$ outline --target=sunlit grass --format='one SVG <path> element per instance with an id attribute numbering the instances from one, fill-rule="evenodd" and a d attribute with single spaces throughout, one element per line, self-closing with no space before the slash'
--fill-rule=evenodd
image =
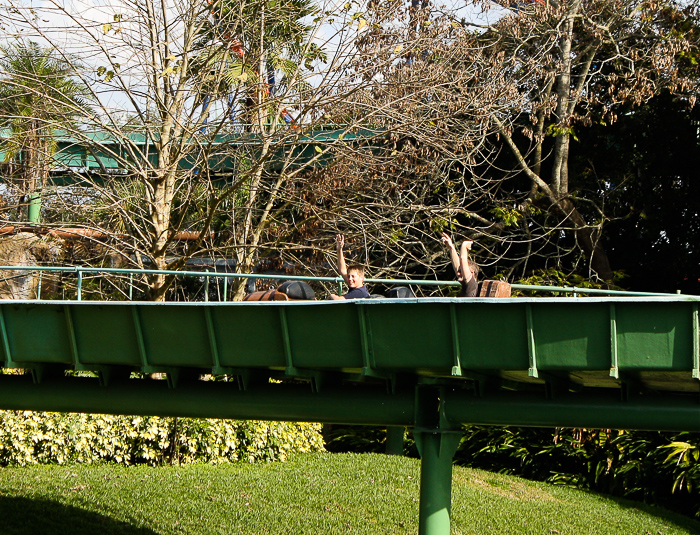
<path id="1" fill-rule="evenodd" d="M 136 535 L 191 534 L 195 535 L 270 534 L 416 534 L 418 528 L 419 460 L 378 455 L 325 454 L 297 455 L 286 463 L 209 465 L 191 465 L 182 467 L 46 466 L 0 469 L 0 532 L 4 535 L 113 534 Z M 549 534 L 660 535 L 700 533 L 700 523 L 664 511 L 569 489 L 464 468 L 454 467 L 452 534 Z"/>

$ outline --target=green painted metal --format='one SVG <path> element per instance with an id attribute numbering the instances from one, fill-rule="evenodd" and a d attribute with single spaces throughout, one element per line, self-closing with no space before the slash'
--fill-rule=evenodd
<path id="1" fill-rule="evenodd" d="M 405 373 L 418 376 L 469 381 L 471 373 L 489 373 L 532 385 L 546 383 L 541 373 L 554 373 L 581 387 L 617 388 L 623 374 L 635 374 L 643 384 L 648 374 L 676 373 L 672 382 L 655 384 L 654 391 L 695 388 L 698 363 L 698 299 L 672 298 L 560 298 L 466 299 L 430 298 L 308 302 L 182 303 L 121 302 L 7 301 L 0 303 L 0 312 L 5 360 L 20 366 L 41 362 L 89 368 L 90 364 L 158 368 L 184 367 L 210 371 L 217 367 L 267 370 L 308 369 L 360 375 L 363 370 L 381 375 Z"/>
<path id="2" fill-rule="evenodd" d="M 40 224 L 41 220 L 41 185 L 37 189 L 28 196 L 27 220 L 30 225 L 36 225 Z"/>
<path id="3" fill-rule="evenodd" d="M 401 426 L 388 426 L 386 432 L 386 442 L 385 453 L 391 455 L 396 455 L 400 456 L 403 455 L 405 436 L 405 427 Z"/>
<path id="4" fill-rule="evenodd" d="M 461 433 L 417 430 L 414 434 L 421 458 L 421 472 L 419 514 L 419 535 L 450 535 L 452 461 L 461 437 Z"/>
<path id="5" fill-rule="evenodd" d="M 454 390 L 446 392 L 443 405 L 445 422 L 484 425 L 518 425 L 528 427 L 567 427 L 669 431 L 683 430 L 696 432 L 700 431 L 700 404 L 696 387 L 693 392 L 679 393 L 649 393 L 645 395 L 640 392 L 628 399 L 624 399 L 619 390 L 594 391 L 575 394 L 566 393 L 549 400 L 541 393 L 530 391 L 511 392 L 499 391 L 480 397 L 467 392 Z"/>
<path id="6" fill-rule="evenodd" d="M 619 369 L 618 346 L 617 326 L 615 305 L 610 303 L 610 328 L 611 350 L 611 359 L 610 376 L 616 379 L 619 379 Z"/>
<path id="7" fill-rule="evenodd" d="M 212 366 L 212 370 L 216 373 L 220 373 L 221 367 L 219 358 L 218 345 L 212 319 L 211 310 L 207 308 L 204 310 L 206 321 L 207 328 L 209 335 L 209 341 L 213 367 Z"/>
<path id="8" fill-rule="evenodd" d="M 53 155 L 54 167 L 54 179 L 61 183 L 81 183 L 73 171 L 96 171 L 106 173 L 111 172 L 113 178 L 121 178 L 118 172 L 130 168 L 149 168 L 157 165 L 157 155 L 154 149 L 155 138 L 152 133 L 126 133 L 118 138 L 105 132 L 85 132 L 78 136 L 67 133 L 59 134 L 55 137 L 57 149 Z M 346 144 L 365 143 L 382 135 L 382 130 L 337 128 L 332 130 L 295 131 L 281 130 L 272 143 L 277 146 L 274 153 L 266 156 L 267 167 L 273 171 L 281 169 L 285 165 L 293 167 L 311 164 L 319 166 L 328 164 L 329 157 L 319 154 L 315 147 L 325 147 L 340 142 Z M 179 168 L 192 171 L 200 167 L 200 157 L 206 150 L 207 156 L 206 164 L 209 172 L 218 173 L 234 172 L 238 169 L 235 156 L 236 151 L 245 150 L 249 157 L 262 147 L 264 141 L 258 134 L 244 133 L 228 133 L 212 136 L 194 136 L 190 142 L 193 147 L 192 153 L 179 161 Z M 5 160 L 5 153 L 0 150 L 0 159 Z M 7 131 L 0 132 L 0 138 L 7 136 Z"/>
<path id="9" fill-rule="evenodd" d="M 700 341 L 698 313 L 700 298 L 683 296 L 642 296 L 599 298 L 427 298 L 338 301 L 178 303 L 62 301 L 0 301 L 0 331 L 3 367 L 27 369 L 25 375 L 0 375 L 0 408 L 109 413 L 370 424 L 397 430 L 413 426 L 422 461 L 419 529 L 421 535 L 449 535 L 451 462 L 463 424 L 546 426 L 700 431 Z M 67 377 L 64 370 L 95 371 L 95 377 Z M 207 374 L 226 375 L 223 381 L 200 380 Z M 163 373 L 167 380 L 148 378 L 151 372 Z"/>
<path id="10" fill-rule="evenodd" d="M 532 312 L 532 308 L 530 304 L 527 304 L 525 310 L 527 334 L 527 342 L 529 361 L 528 375 L 531 377 L 538 378 L 539 374 L 537 366 L 537 346 L 535 340 Z"/>
<path id="11" fill-rule="evenodd" d="M 9 368 L 15 368 L 13 361 L 11 351 L 9 345 L 9 338 L 3 313 L 2 314 L 2 309 L 0 306 L 0 334 L 2 337 L 2 346 L 4 357 L 4 367 Z"/>
<path id="12" fill-rule="evenodd" d="M 448 427 L 466 423 L 682 429 L 696 429 L 698 408 L 698 299 L 669 297 L 665 298 L 448 299 L 364 300 L 345 302 L 198 303 L 0 302 L 0 327 L 3 367 L 29 369 L 80 369 L 110 375 L 119 371 L 159 372 L 179 377 L 227 373 L 238 384 L 249 384 L 252 379 L 287 378 L 313 382 L 313 391 L 351 384 L 361 393 L 378 390 L 392 393 L 429 384 L 449 385 L 450 410 L 444 420 Z M 345 421 L 355 408 L 353 397 L 326 421 Z M 110 412 L 109 407 L 96 402 L 95 406 L 81 405 L 73 410 Z M 59 410 L 57 399 L 44 397 L 44 410 Z M 218 411 L 205 400 L 199 404 L 207 414 Z M 415 422 L 382 422 L 388 425 L 411 425 Z M 654 410 L 638 403 L 650 399 Z M 385 403 L 395 403 L 390 395 Z"/>
<path id="13" fill-rule="evenodd" d="M 693 306 L 693 338 L 694 342 L 693 349 L 693 366 L 692 377 L 697 379 L 700 378 L 700 325 L 699 308 L 697 302 Z"/>
<path id="14" fill-rule="evenodd" d="M 211 136 L 195 136 L 185 141 L 191 147 L 177 163 L 179 169 L 195 174 L 206 170 L 208 176 L 220 181 L 231 181 L 239 170 L 240 160 L 258 159 L 266 164 L 266 171 L 274 173 L 303 167 L 318 168 L 326 166 L 333 160 L 333 153 L 325 149 L 338 142 L 345 144 L 365 144 L 383 135 L 382 130 L 348 129 L 301 131 L 291 132 L 285 129 L 275 134 L 272 153 L 261 153 L 262 146 L 271 141 L 256 134 L 242 133 L 230 133 Z M 56 185 L 87 185 L 111 179 L 124 179 L 130 176 L 129 171 L 151 169 L 158 167 L 158 156 L 154 148 L 158 138 L 154 133 L 127 133 L 118 137 L 102 132 L 86 132 L 78 136 L 65 132 L 55 136 L 56 150 L 52 155 L 52 182 Z M 41 185 L 29 195 L 27 220 L 30 225 L 39 225 L 41 221 Z M 0 141 L 10 134 L 7 129 L 0 129 Z M 5 161 L 7 154 L 0 149 L 0 160 Z"/>
<path id="15" fill-rule="evenodd" d="M 462 435 L 459 427 L 446 420 L 444 406 L 447 390 L 446 386 L 432 385 L 425 385 L 416 389 L 414 436 L 421 460 L 420 500 L 419 505 L 419 535 L 449 535 L 450 529 L 452 461 Z"/>
<path id="16" fill-rule="evenodd" d="M 414 411 L 413 391 L 405 390 L 389 394 L 386 389 L 340 386 L 314 391 L 305 384 L 270 384 L 267 378 L 252 376 L 245 389 L 238 381 L 198 381 L 196 376 L 181 375 L 178 381 L 129 378 L 129 369 L 112 368 L 108 378 L 62 377 L 56 368 L 45 368 L 38 383 L 29 375 L 0 375 L 0 407 L 9 410 L 46 410 L 50 406 L 52 410 L 62 412 L 89 412 L 131 415 L 153 415 L 210 418 L 324 422 L 386 426 L 412 426 Z"/>
<path id="17" fill-rule="evenodd" d="M 147 275 L 151 274 L 170 275 L 181 277 L 212 278 L 210 277 L 223 278 L 226 283 L 230 279 L 240 278 L 268 280 L 294 280 L 318 282 L 333 282 L 338 284 L 339 293 L 343 293 L 343 279 L 339 277 L 324 277 L 277 275 L 219 272 L 210 272 L 179 270 L 165 270 L 126 268 L 98 268 L 78 266 L 0 266 L 0 271 L 28 271 L 66 273 L 84 274 L 101 275 L 129 275 L 131 282 L 134 275 Z M 692 298 L 692 296 L 682 296 L 678 294 L 671 294 L 648 292 L 636 292 L 570 287 L 560 287 L 514 284 L 511 288 L 530 292 L 564 294 L 584 294 L 596 296 Z M 460 283 L 456 281 L 424 280 L 390 279 L 369 278 L 364 281 L 370 284 L 393 285 L 453 287 L 459 287 Z M 132 296 L 130 291 L 130 301 Z"/>
<path id="18" fill-rule="evenodd" d="M 460 344 L 459 341 L 459 331 L 457 321 L 457 316 L 454 304 L 450 304 L 450 311 L 451 329 L 453 345 L 453 357 L 454 361 L 452 371 L 452 376 L 462 376 Z"/>

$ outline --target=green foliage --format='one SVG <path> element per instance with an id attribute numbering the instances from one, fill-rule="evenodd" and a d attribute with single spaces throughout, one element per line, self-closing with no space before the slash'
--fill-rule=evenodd
<path id="1" fill-rule="evenodd" d="M 287 91 L 303 95 L 312 87 L 297 74 L 302 68 L 313 72 L 315 64 L 327 62 L 327 53 L 311 38 L 314 27 L 307 22 L 321 12 L 312 0 L 292 0 L 282 3 L 273 0 L 234 2 L 227 0 L 212 0 L 200 30 L 196 47 L 201 52 L 189 63 L 193 79 L 197 79 L 204 92 L 215 99 L 240 91 L 243 87 L 247 98 L 241 99 L 244 107 L 250 104 L 247 100 L 256 98 L 255 93 L 261 77 L 259 61 L 263 58 L 267 69 L 281 72 L 281 77 L 272 89 L 280 93 Z M 278 121 L 268 114 L 265 121 L 269 123 Z M 277 110 L 277 106 L 270 106 L 270 111 Z M 224 71 L 220 73 L 221 65 L 225 65 Z M 252 120 L 254 116 L 248 115 L 247 120 Z"/>
<path id="2" fill-rule="evenodd" d="M 697 496 L 700 489 L 700 441 L 697 436 L 689 433 L 684 433 L 677 436 L 674 441 L 662 447 L 668 454 L 663 461 L 663 465 L 666 471 L 670 471 L 673 482 L 673 493 L 685 491 L 690 495 Z M 696 516 L 700 516 L 700 506 L 696 511 Z"/>
<path id="3" fill-rule="evenodd" d="M 322 432 L 326 451 L 334 453 L 386 453 L 387 429 L 383 427 L 364 425 L 323 425 Z M 404 455 L 418 457 L 416 445 L 410 430 L 404 436 Z"/>
<path id="4" fill-rule="evenodd" d="M 501 222 L 504 227 L 515 226 L 519 224 L 523 217 L 522 213 L 517 210 L 504 207 L 498 206 L 491 209 L 490 212 L 497 220 Z"/>
<path id="5" fill-rule="evenodd" d="M 565 135 L 571 136 L 575 141 L 579 141 L 577 136 L 573 127 L 563 127 L 559 125 L 554 124 L 550 124 L 546 130 L 546 135 L 554 137 Z"/>
<path id="6" fill-rule="evenodd" d="M 5 127 L 10 127 L 14 133 L 26 135 L 35 134 L 36 125 L 31 122 L 40 123 L 41 132 L 48 132 L 50 136 L 57 123 L 69 123 L 71 119 L 89 110 L 89 92 L 85 86 L 74 78 L 80 65 L 75 59 L 58 53 L 51 47 L 43 47 L 34 41 L 9 43 L 1 47 L 0 71 L 6 75 L 0 94 L 0 124 Z M 15 144 L 15 150 L 7 150 L 7 156 L 13 157 L 21 147 L 23 143 L 22 139 L 12 138 L 7 142 Z"/>
<path id="7" fill-rule="evenodd" d="M 34 464 L 57 464 L 110 462 L 127 465 L 138 464 L 158 465 L 165 464 L 187 464 L 195 462 L 221 463 L 241 460 L 247 462 L 285 460 L 290 453 L 323 451 L 323 444 L 318 424 L 183 418 L 174 418 L 18 411 L 0 411 L 0 466 L 22 466 Z"/>
<path id="8" fill-rule="evenodd" d="M 35 42 L 14 41 L 0 45 L 0 72 L 4 78 L 0 88 L 0 126 L 3 130 L 0 148 L 6 162 L 11 162 L 10 170 L 15 169 L 5 177 L 13 179 L 20 195 L 34 194 L 48 178 L 51 165 L 51 158 L 57 147 L 57 129 L 74 127 L 80 116 L 90 113 L 90 93 L 86 86 L 75 77 L 81 66 L 75 59 L 50 47 L 43 47 Z M 26 216 L 38 222 L 41 210 L 35 211 L 28 209 Z M 18 219 L 21 214 L 14 214 Z"/>
<path id="9" fill-rule="evenodd" d="M 601 284 L 596 284 L 577 274 L 567 274 L 553 267 L 536 270 L 527 278 L 516 281 L 520 284 L 560 286 L 565 287 L 600 288 Z"/>
<path id="10" fill-rule="evenodd" d="M 392 227 L 390 232 L 386 238 L 393 243 L 398 244 L 401 240 L 405 238 L 406 234 L 403 230 L 397 227 Z"/>
<path id="11" fill-rule="evenodd" d="M 323 436 L 326 449 L 331 452 L 345 453 L 349 452 L 356 453 L 382 453 L 385 451 L 386 429 L 374 426 L 370 426 L 356 425 L 352 426 L 330 425 L 325 425 L 323 428 Z"/>
<path id="12" fill-rule="evenodd" d="M 551 268 L 534 270 L 529 277 L 515 281 L 515 283 L 520 284 L 540 286 L 550 286 L 598 289 L 610 289 L 621 290 L 622 288 L 592 281 L 576 273 L 565 273 L 554 267 L 549 267 Z M 547 296 L 551 296 L 551 293 L 526 292 L 514 290 L 513 296 L 525 295 L 532 296 L 540 295 Z M 615 281 L 618 282 L 625 278 L 624 272 L 614 272 Z"/>
<path id="13" fill-rule="evenodd" d="M 697 434 L 687 433 L 673 434 L 667 433 L 612 430 L 511 428 L 468 426 L 455 459 L 461 464 L 563 485 L 629 498 L 663 506 L 690 515 L 700 516 L 700 469 L 699 454 L 700 438 Z"/>
<path id="14" fill-rule="evenodd" d="M 448 229 L 452 230 L 452 226 L 448 220 L 442 217 L 436 216 L 438 217 L 433 217 L 430 221 L 430 230 L 437 234 L 448 231 Z"/>
<path id="15" fill-rule="evenodd" d="M 594 126 L 581 131 L 582 142 L 575 147 L 576 156 L 569 174 L 579 177 L 590 172 L 589 189 L 596 189 L 605 195 L 605 214 L 609 221 L 602 242 L 613 266 L 624 269 L 630 276 L 624 283 L 628 289 L 640 291 L 698 293 L 700 250 L 693 246 L 700 221 L 698 202 L 700 196 L 698 134 L 700 107 L 689 105 L 688 101 L 669 94 L 662 94 L 639 108 L 619 113 L 617 122 L 607 127 Z"/>

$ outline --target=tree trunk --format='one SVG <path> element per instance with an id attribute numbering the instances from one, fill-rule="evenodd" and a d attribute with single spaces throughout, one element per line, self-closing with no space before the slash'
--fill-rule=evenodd
<path id="1" fill-rule="evenodd" d="M 557 211 L 566 219 L 570 220 L 575 228 L 575 234 L 578 246 L 583 252 L 591 271 L 595 273 L 600 279 L 609 283 L 613 282 L 613 273 L 606 253 L 600 242 L 601 231 L 589 225 L 584 218 L 569 199 L 565 199 L 556 203 Z"/>
<path id="2" fill-rule="evenodd" d="M 151 222 L 153 230 L 153 239 L 151 253 L 155 270 L 167 270 L 166 254 L 170 236 L 170 222 L 173 193 L 174 177 L 166 171 L 161 177 L 157 177 L 152 181 L 153 191 L 151 202 Z M 164 301 L 168 285 L 166 276 L 158 274 L 151 277 L 149 282 L 151 298 L 157 301 Z"/>

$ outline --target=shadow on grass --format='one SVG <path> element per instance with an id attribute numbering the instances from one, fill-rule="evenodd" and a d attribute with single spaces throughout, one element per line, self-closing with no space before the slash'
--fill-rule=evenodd
<path id="1" fill-rule="evenodd" d="M 99 514 L 50 500 L 9 497 L 0 497 L 0 532 L 4 535 L 120 535 L 159 535 L 154 530 L 144 528 L 135 527 L 125 522 L 115 520 Z"/>
<path id="2" fill-rule="evenodd" d="M 655 506 L 641 502 L 630 500 L 622 497 L 618 497 L 600 493 L 588 491 L 582 491 L 593 495 L 602 497 L 610 501 L 615 503 L 622 508 L 641 512 L 645 514 L 678 527 L 684 528 L 693 533 L 700 533 L 700 521 L 692 518 L 682 513 L 668 509 L 663 506 Z"/>

